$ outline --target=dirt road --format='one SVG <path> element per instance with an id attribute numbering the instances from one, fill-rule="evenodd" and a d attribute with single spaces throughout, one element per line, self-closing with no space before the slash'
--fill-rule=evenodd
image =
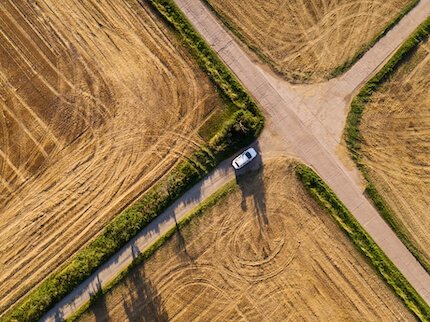
<path id="1" fill-rule="evenodd" d="M 268 74 L 247 56 L 200 2 L 193 0 L 175 0 L 178 5 L 195 27 L 235 74 L 259 103 L 265 112 L 268 120 L 268 126 L 257 144 L 261 147 L 262 161 L 270 155 L 272 146 L 279 146 L 271 141 L 268 133 L 281 140 L 289 141 L 287 149 L 293 148 L 293 153 L 299 156 L 307 163 L 315 168 L 319 174 L 330 186 L 368 232 L 391 259 L 425 300 L 430 304 L 430 277 L 398 239 L 363 195 L 363 188 L 359 173 L 347 164 L 343 164 L 339 146 L 341 133 L 351 97 L 356 89 L 377 70 L 406 38 L 430 13 L 430 0 L 424 0 L 413 10 L 345 75 L 328 83 L 311 86 L 293 87 Z M 86 282 L 45 316 L 43 321 L 60 320 L 70 315 L 75 309 L 88 300 L 91 294 L 114 277 L 133 257 L 169 228 L 185 213 L 223 183 L 234 177 L 228 161 L 222 164 L 207 178 L 199 185 L 195 187 L 155 222 L 146 229 Z"/>

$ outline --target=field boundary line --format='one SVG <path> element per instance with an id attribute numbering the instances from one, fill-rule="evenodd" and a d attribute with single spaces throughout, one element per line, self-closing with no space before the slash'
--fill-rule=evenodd
<path id="1" fill-rule="evenodd" d="M 133 269 L 146 260 L 167 241 L 172 237 L 174 233 L 186 226 L 192 219 L 200 215 L 209 208 L 217 204 L 218 201 L 236 190 L 238 186 L 235 179 L 231 179 L 226 183 L 200 202 L 196 207 L 175 223 L 175 225 L 150 245 L 141 253 L 109 283 L 98 291 L 82 306 L 71 316 L 65 320 L 68 322 L 74 321 L 79 317 L 95 302 L 109 291 L 131 272 Z"/>
<path id="2" fill-rule="evenodd" d="M 401 12 L 386 25 L 381 32 L 380 32 L 367 44 L 357 51 L 353 57 L 345 62 L 343 64 L 333 68 L 329 75 L 328 79 L 334 78 L 342 74 L 350 68 L 370 49 L 394 27 L 398 22 L 418 4 L 420 0 L 412 0 L 408 5 L 403 8 Z M 201 0 L 215 15 L 225 26 L 229 30 L 243 43 L 262 60 L 267 63 L 276 74 L 284 78 L 287 76 L 286 74 L 276 68 L 275 63 L 260 50 L 243 36 L 237 28 L 211 4 L 210 0 Z M 305 81 L 305 79 L 294 73 L 292 73 L 291 82 L 295 80 Z"/>
<path id="3" fill-rule="evenodd" d="M 374 185 L 366 167 L 362 161 L 363 157 L 361 146 L 361 142 L 363 138 L 359 128 L 364 110 L 366 104 L 372 95 L 389 77 L 392 73 L 396 71 L 398 65 L 404 60 L 406 56 L 420 44 L 422 40 L 428 37 L 430 32 L 430 17 L 420 25 L 413 34 L 408 37 L 408 38 L 396 52 L 392 58 L 383 66 L 381 70 L 362 87 L 357 95 L 353 98 L 347 118 L 346 124 L 344 130 L 344 138 L 351 157 L 363 175 L 367 183 L 365 192 L 372 201 L 378 211 L 387 223 L 407 248 L 427 272 L 430 273 L 430 264 L 420 255 L 420 251 L 408 237 L 404 230 L 401 223 L 399 223 L 393 211 L 379 193 Z"/>
<path id="4" fill-rule="evenodd" d="M 430 318 L 430 307 L 373 239 L 360 224 L 351 213 L 330 188 L 312 169 L 302 163 L 296 166 L 296 173 L 308 192 L 325 210 L 352 242 L 357 250 L 366 260 L 373 269 L 398 296 L 416 317 L 422 321 L 428 321 Z"/>
<path id="5" fill-rule="evenodd" d="M 146 0 L 161 20 L 175 31 L 177 37 L 186 47 L 200 68 L 219 89 L 221 98 L 236 106 L 236 111 L 222 125 L 219 131 L 213 137 L 177 166 L 166 179 L 151 189 L 133 206 L 128 208 L 104 228 L 103 233 L 81 251 L 75 255 L 72 260 L 42 282 L 36 289 L 16 303 L 12 309 L 2 320 L 7 321 L 30 321 L 39 319 L 67 295 L 94 273 L 118 251 L 138 234 L 145 227 L 183 195 L 219 164 L 239 149 L 248 145 L 260 134 L 264 124 L 264 116 L 249 94 L 211 48 L 198 33 L 172 0 Z M 140 4 L 145 0 L 137 0 Z"/>

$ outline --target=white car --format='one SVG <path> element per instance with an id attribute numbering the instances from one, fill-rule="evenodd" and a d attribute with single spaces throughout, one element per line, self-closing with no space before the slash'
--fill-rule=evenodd
<path id="1" fill-rule="evenodd" d="M 250 148 L 246 150 L 238 156 L 232 161 L 232 166 L 237 170 L 242 168 L 256 157 L 257 153 L 254 148 Z"/>

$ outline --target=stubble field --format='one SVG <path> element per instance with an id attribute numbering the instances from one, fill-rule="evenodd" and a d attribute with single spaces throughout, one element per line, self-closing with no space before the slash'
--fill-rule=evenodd
<path id="1" fill-rule="evenodd" d="M 247 174 L 247 178 L 240 178 L 237 188 L 200 217 L 196 217 L 186 226 L 178 232 L 145 262 L 133 270 L 127 277 L 93 305 L 80 317 L 80 321 L 99 321 L 103 320 L 122 321 L 132 320 L 155 321 L 208 321 L 266 321 L 297 321 L 302 320 L 345 321 L 358 320 L 363 321 L 414 320 L 413 316 L 361 257 L 347 238 L 327 215 L 308 194 L 296 177 L 291 161 L 285 158 L 278 158 L 272 160 L 257 172 Z"/>
<path id="2" fill-rule="evenodd" d="M 90 241 L 110 219 L 161 178 L 188 153 L 203 141 L 197 132 L 200 125 L 222 104 L 214 88 L 169 29 L 164 26 L 145 4 L 135 0 L 103 1 L 87 0 L 74 1 L 32 0 L 26 1 L 6 0 L 0 2 L 0 276 L 0 313 Z"/>
<path id="3" fill-rule="evenodd" d="M 397 219 L 405 229 L 409 237 L 428 263 L 430 263 L 430 126 L 430 96 L 429 92 L 430 82 L 430 46 L 427 39 L 418 48 L 399 68 L 389 81 L 376 91 L 372 96 L 370 102 L 366 104 L 360 128 L 364 139 L 362 145 L 365 164 L 376 188 L 392 209 Z"/>
<path id="4" fill-rule="evenodd" d="M 351 1 L 339 0 L 289 0 L 271 1 L 253 0 L 245 1 L 223 0 L 208 0 L 214 7 L 218 11 L 243 35 L 247 42 L 253 46 L 269 60 L 275 69 L 290 80 L 311 82 L 325 80 L 333 70 L 353 57 L 362 47 L 367 45 L 411 0 L 390 0 L 386 1 L 372 0 L 355 0 Z"/>

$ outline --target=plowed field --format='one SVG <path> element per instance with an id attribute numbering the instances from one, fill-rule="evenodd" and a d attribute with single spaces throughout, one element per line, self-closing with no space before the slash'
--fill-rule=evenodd
<path id="1" fill-rule="evenodd" d="M 405 227 L 414 243 L 428 262 L 430 263 L 430 110 L 430 46 L 427 40 L 420 45 L 418 50 L 403 64 L 387 84 L 372 95 L 372 99 L 365 107 L 363 118 L 360 128 L 365 140 L 363 146 L 364 160 L 377 189 L 393 210 L 396 216 Z"/>
<path id="2" fill-rule="evenodd" d="M 81 317 L 81 321 L 100 321 L 106 319 L 114 321 L 140 320 L 151 321 L 305 321 L 313 320 L 330 321 L 368 321 L 415 320 L 412 315 L 394 294 L 380 279 L 361 257 L 347 238 L 327 215 L 306 192 L 296 177 L 291 162 L 284 158 L 276 158 L 257 172 L 247 174 L 247 178 L 240 178 L 238 188 L 201 216 L 194 218 L 190 224 L 177 233 L 145 262 L 131 272 L 131 274 L 99 300 Z"/>
<path id="3" fill-rule="evenodd" d="M 373 0 L 287 0 L 270 1 L 258 0 L 241 1 L 229 0 L 208 0 L 243 36 L 246 40 L 271 61 L 275 69 L 290 79 L 316 81 L 325 79 L 333 69 L 350 59 L 364 46 L 368 44 L 411 0 L 389 0 L 385 1 Z"/>
<path id="4" fill-rule="evenodd" d="M 147 6 L 134 0 L 90 0 L 68 1 L 42 0 L 0 0 L 0 269 L 0 313 L 17 298 L 59 266 L 97 234 L 106 222 L 158 180 L 187 153 L 202 142 L 196 130 L 221 103 L 214 88 L 170 30 L 158 20 Z"/>

